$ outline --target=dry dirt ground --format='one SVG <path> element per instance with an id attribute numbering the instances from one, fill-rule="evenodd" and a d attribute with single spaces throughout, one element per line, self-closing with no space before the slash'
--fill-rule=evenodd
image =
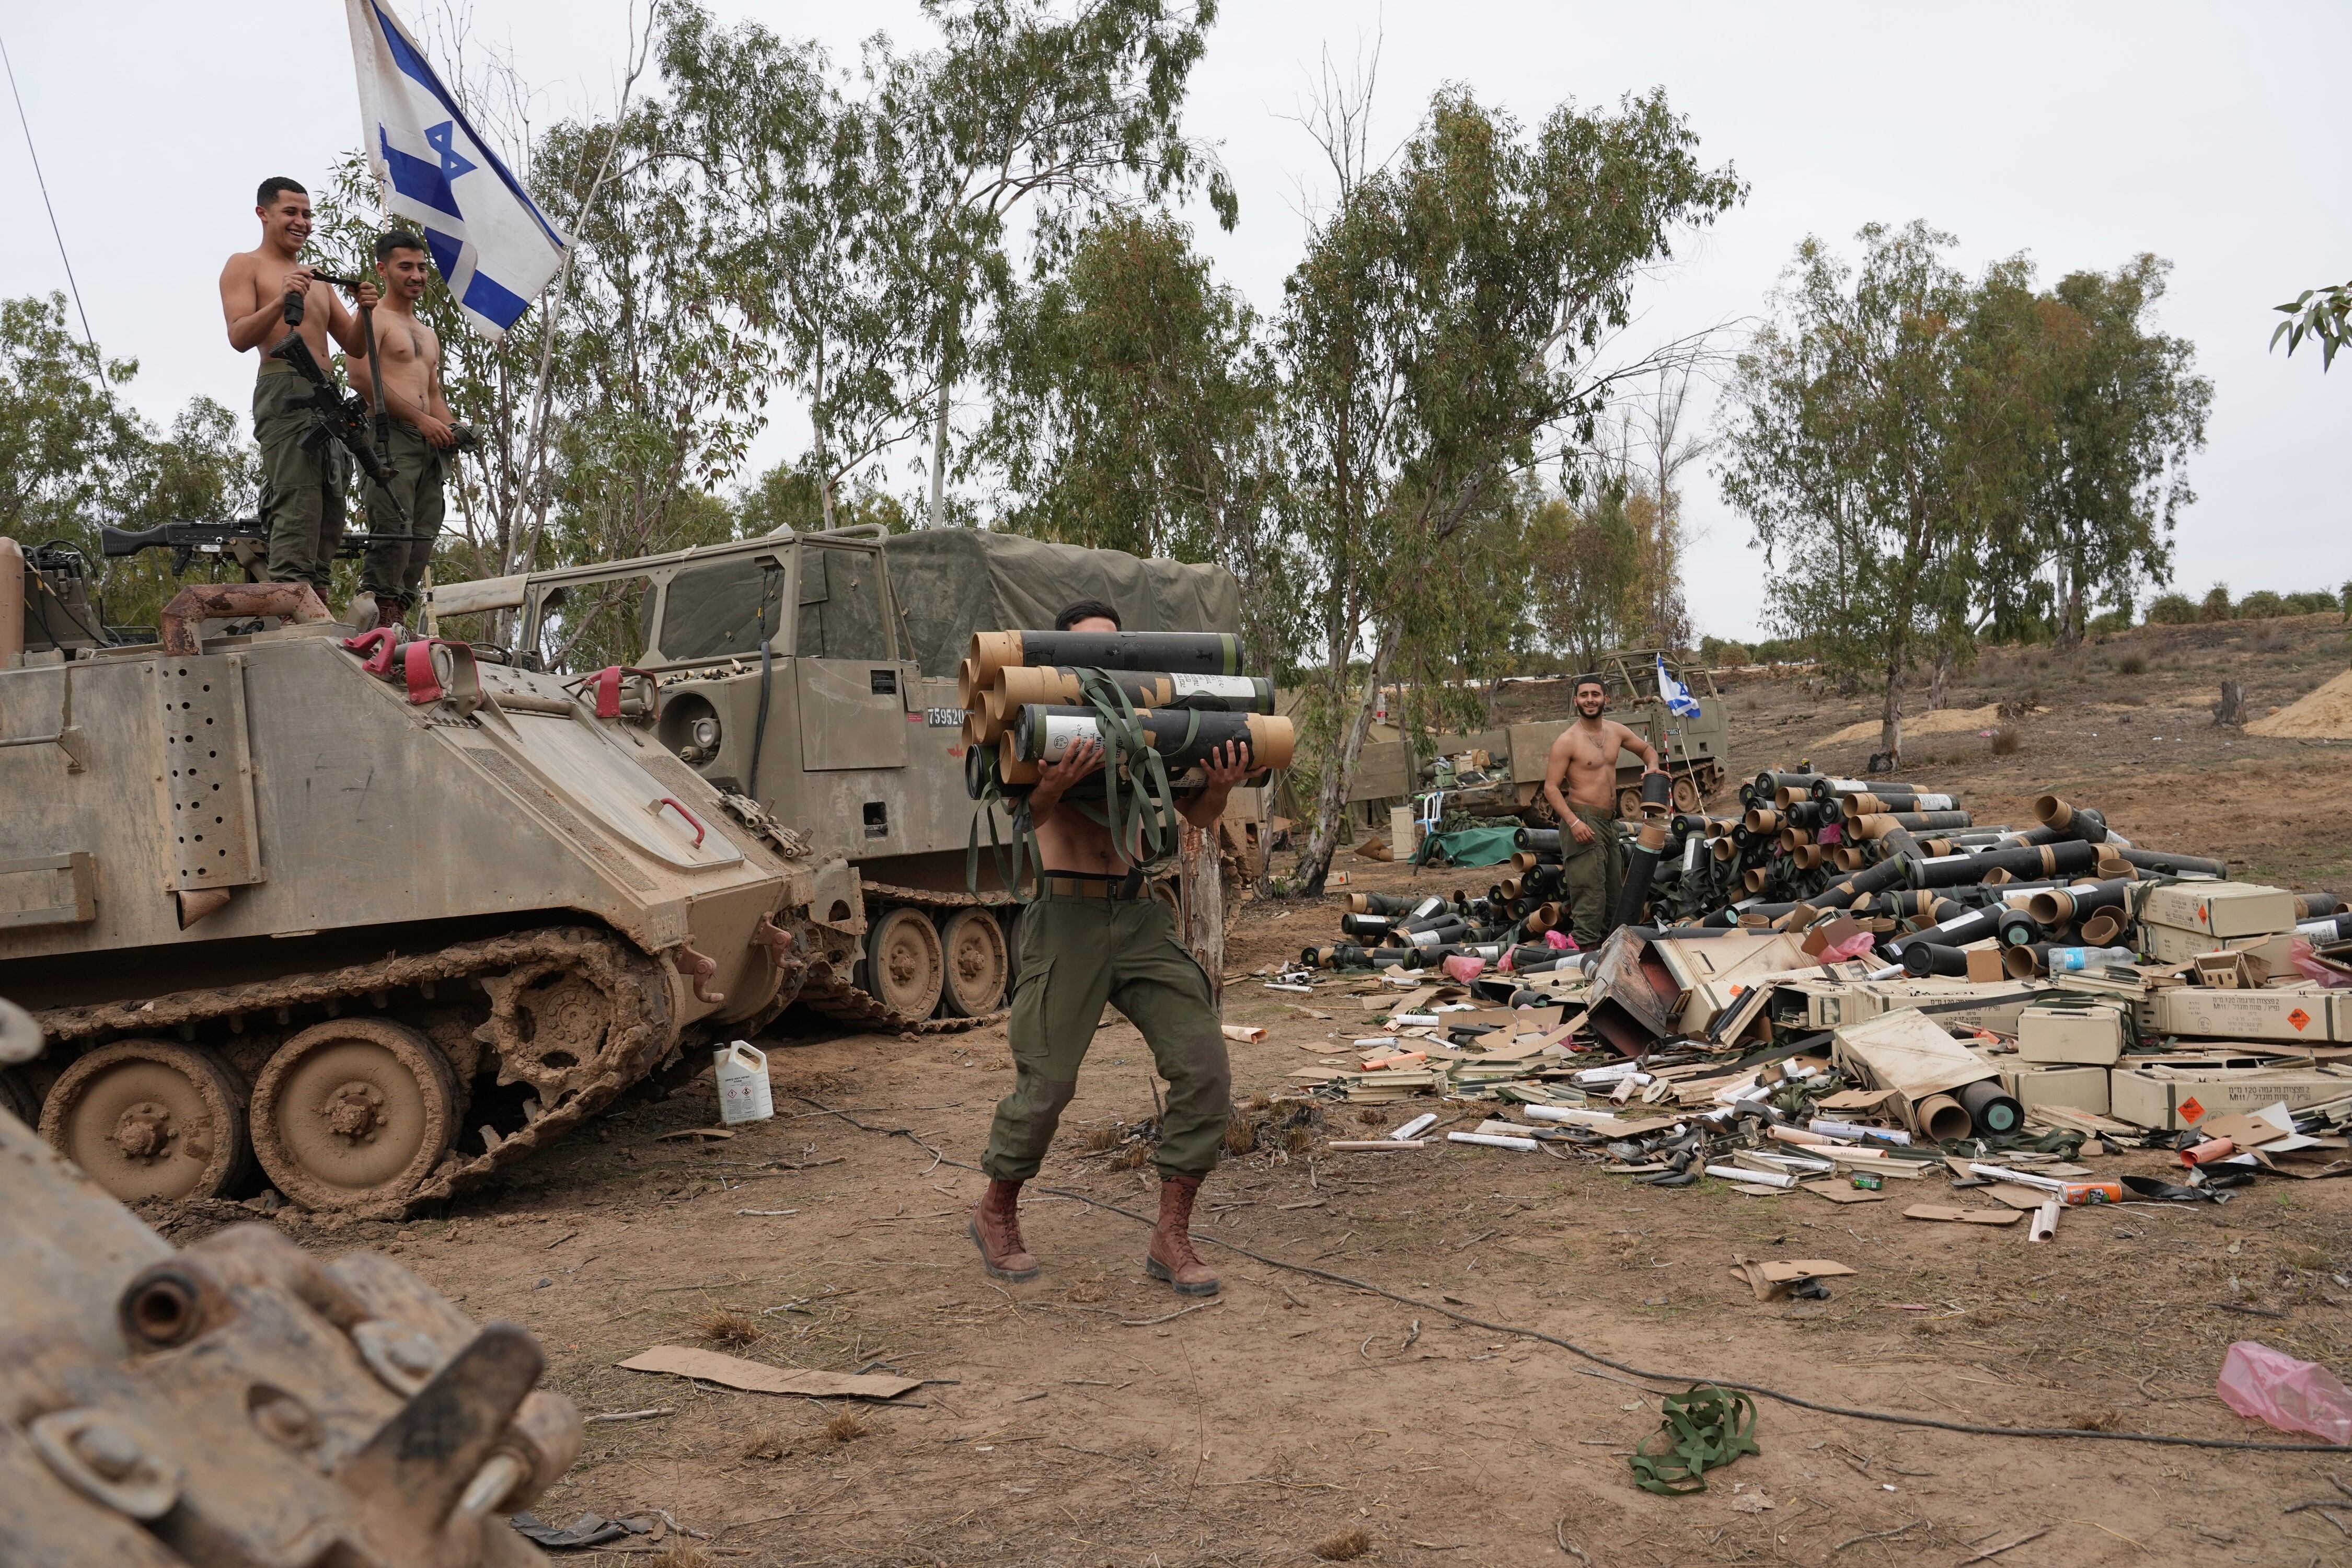
<path id="1" fill-rule="evenodd" d="M 1215 1304 L 1192 1311 L 1141 1271 L 1152 1182 L 1087 1136 L 1153 1115 L 1150 1057 L 1131 1026 L 1108 1022 L 1024 1219 L 1044 1277 L 1009 1288 L 988 1281 L 963 1231 L 990 1111 L 1013 1076 L 1002 1026 L 955 1038 L 771 1040 L 778 1117 L 717 1144 L 666 1136 L 716 1121 L 708 1078 L 673 1100 L 621 1112 L 454 1207 L 402 1225 L 285 1223 L 309 1247 L 385 1248 L 478 1316 L 520 1321 L 548 1348 L 551 1383 L 593 1414 L 665 1409 L 657 1418 L 591 1425 L 585 1454 L 540 1513 L 668 1511 L 718 1563 L 1313 1563 L 1318 1551 L 1383 1564 L 1958 1563 L 2000 1547 L 1996 1565 L 2352 1563 L 2352 1458 L 1950 1433 L 1822 1414 L 1766 1398 L 1749 1456 L 1688 1498 L 1637 1490 L 1626 1454 L 1658 1426 L 1657 1394 L 1727 1376 L 1831 1403 L 1963 1423 L 2280 1440 L 2213 1396 L 2226 1345 L 2250 1337 L 2342 1370 L 2352 1364 L 2352 1182 L 2268 1182 L 2221 1208 L 2133 1205 L 2067 1213 L 2057 1237 L 1906 1221 L 1906 1192 L 1870 1204 L 1637 1188 L 1573 1159 L 1444 1145 L 1392 1155 L 1288 1152 L 1272 1132 L 1211 1181 L 1200 1220 L 1226 1283 Z M 1996 658 L 1958 686 L 1956 703 L 2041 696 L 2014 757 L 1968 735 L 1916 746 L 1904 771 L 2013 821 L 2043 788 L 2099 806 L 2134 837 L 2242 860 L 2249 872 L 2352 889 L 2352 772 L 2341 749 L 2216 733 L 2199 711 L 2220 662 L 2242 660 L 2254 709 L 2296 697 L 2340 664 L 2341 626 L 2291 622 L 2287 653 L 2237 647 L 2263 629 L 2196 628 L 2091 649 L 2081 670 Z M 1238 1095 L 1263 1097 L 1362 1018 L 1352 997 L 1269 993 L 1250 972 L 1335 931 L 1335 900 L 1250 904 L 1229 948 L 1226 1016 L 1269 1031 L 1234 1051 Z M 927 1385 L 884 1406 L 747 1394 L 616 1369 L 652 1343 L 709 1344 L 733 1312 L 760 1337 L 719 1349 L 782 1366 L 898 1370 Z M 1862 710 L 1786 680 L 1733 687 L 1739 767 L 1790 761 Z M 1759 1304 L 1725 1272 L 1733 1255 L 1834 1258 L 1858 1269 L 1823 1302 Z M 1355 886 L 1449 888 L 1481 879 L 1341 858 Z M 1628 1376 L 1517 1332 L 1554 1334 L 1661 1377 Z M 1334 1110 L 1321 1135 L 1364 1131 L 1369 1113 Z M 2294 679 L 2265 675 L 2305 641 L 2313 658 Z M 1395 1293 L 1395 1300 L 1283 1266 L 1325 1269 Z M 2150 665 L 2143 679 L 2100 670 L 2135 650 Z M 2100 1163 L 2106 1170 L 2161 1170 L 2146 1153 Z"/>

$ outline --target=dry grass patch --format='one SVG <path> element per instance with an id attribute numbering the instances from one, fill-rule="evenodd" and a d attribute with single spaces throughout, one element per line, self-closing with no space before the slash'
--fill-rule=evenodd
<path id="1" fill-rule="evenodd" d="M 1369 1553 L 1373 1544 L 1373 1538 L 1368 1530 L 1360 1525 L 1338 1532 L 1315 1544 L 1312 1550 L 1314 1557 L 1326 1562 L 1345 1562 L 1356 1560 Z"/>
<path id="2" fill-rule="evenodd" d="M 870 1436 L 870 1429 L 847 1412 L 843 1412 L 828 1421 L 822 1430 L 826 1437 L 837 1445 L 845 1445 Z"/>
<path id="3" fill-rule="evenodd" d="M 746 1460 L 774 1462 L 788 1457 L 795 1450 L 788 1436 L 781 1430 L 770 1429 L 756 1434 L 747 1441 L 740 1455 Z"/>
<path id="4" fill-rule="evenodd" d="M 714 1309 L 702 1318 L 698 1326 L 702 1338 L 713 1343 L 738 1348 L 753 1344 L 765 1337 L 767 1330 L 756 1318 L 735 1309 Z"/>

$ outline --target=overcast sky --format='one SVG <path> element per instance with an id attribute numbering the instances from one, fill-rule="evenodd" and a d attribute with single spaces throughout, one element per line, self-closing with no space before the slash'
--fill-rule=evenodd
<path id="1" fill-rule="evenodd" d="M 2046 279 L 2152 251 L 2175 264 L 2160 326 L 2192 341 L 2217 395 L 2179 542 L 2179 585 L 2294 590 L 2352 578 L 2352 519 L 2344 459 L 2352 426 L 2352 363 L 2323 378 L 2316 353 L 2270 353 L 2273 306 L 2308 287 L 2352 277 L 2352 210 L 2341 185 L 2352 122 L 2337 73 L 2352 42 L 2352 8 L 2336 5 L 1860 5 L 1265 3 L 1227 2 L 1187 102 L 1188 130 L 1218 144 L 1242 197 L 1242 226 L 1228 236 L 1198 214 L 1203 249 L 1263 310 L 1276 309 L 1313 193 L 1318 150 L 1293 121 L 1326 51 L 1345 69 L 1377 47 L 1376 148 L 1408 135 L 1434 88 L 1457 81 L 1532 121 L 1565 98 L 1593 105 L 1660 84 L 1699 136 L 1704 159 L 1733 163 L 1752 187 L 1746 205 L 1678 248 L 1678 263 L 1646 287 L 1638 334 L 1663 335 L 1756 318 L 1797 242 L 1814 233 L 1847 247 L 1861 224 L 1924 218 L 1959 236 L 1965 267 L 2027 251 Z M 316 185 L 360 131 L 341 0 L 47 5 L 5 0 L 0 25 L 92 326 L 104 350 L 142 362 L 131 398 L 159 425 L 197 392 L 247 408 L 253 373 L 226 345 L 215 284 L 225 256 L 255 243 L 252 187 L 280 172 Z M 542 117 L 609 103 L 626 32 L 626 0 L 474 0 L 476 34 L 504 46 L 543 96 Z M 1700 630 L 1752 637 L 1762 601 L 1747 529 L 1700 472 L 1689 483 L 1691 607 Z M 0 296 L 50 290 L 65 282 L 20 132 L 0 109 L 0 208 L 10 219 L 0 258 Z M 898 1 L 805 6 L 721 0 L 715 11 L 820 37 L 845 59 L 877 29 L 912 43 L 927 36 L 918 6 Z M 759 446 L 758 467 L 792 456 L 800 437 L 786 418 Z M 414 28 L 420 0 L 394 0 Z"/>

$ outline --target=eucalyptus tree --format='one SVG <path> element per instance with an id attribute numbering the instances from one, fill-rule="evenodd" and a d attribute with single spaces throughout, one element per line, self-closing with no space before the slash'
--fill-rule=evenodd
<path id="1" fill-rule="evenodd" d="M 1861 261 L 1848 264 L 1815 237 L 1805 240 L 1775 297 L 1775 315 L 1739 360 L 1729 394 L 1721 478 L 1727 498 L 1748 518 L 1769 569 L 1766 619 L 1778 631 L 1801 638 L 1833 676 L 1875 680 L 1881 696 L 1881 749 L 1898 749 L 1901 693 L 1908 660 L 1958 636 L 1973 595 L 1986 517 L 2005 499 L 1988 479 L 2009 472 L 1983 460 L 1982 431 L 1969 423 L 1986 406 L 1970 396 L 1972 286 L 1945 258 L 1956 240 L 1916 221 L 1898 230 L 1874 224 L 1860 230 Z"/>
<path id="2" fill-rule="evenodd" d="M 1693 133 L 1659 92 L 1626 98 L 1612 113 L 1560 105 L 1532 130 L 1456 88 L 1441 92 L 1393 163 L 1375 168 L 1366 157 L 1358 110 L 1326 111 L 1324 138 L 1339 189 L 1288 281 L 1278 338 L 1290 475 L 1284 492 L 1287 514 L 1311 564 L 1301 595 L 1316 607 L 1309 731 L 1323 752 L 1301 881 L 1319 888 L 1339 838 L 1349 785 L 1382 685 L 1417 647 L 1444 636 L 1446 595 L 1430 591 L 1484 522 L 1509 514 L 1514 488 L 1543 463 L 1571 464 L 1619 382 L 1655 374 L 1655 360 L 1610 366 L 1608 339 L 1629 321 L 1635 279 L 1669 255 L 1677 231 L 1710 221 L 1744 194 L 1731 170 L 1701 167 Z"/>
<path id="3" fill-rule="evenodd" d="M 1273 670 L 1286 661 L 1299 608 L 1295 588 L 1297 563 L 1282 533 L 1275 490 L 1280 480 L 1274 362 L 1258 317 L 1236 290 L 1217 281 L 1183 225 L 1166 214 L 1105 213 L 1080 233 L 1065 264 L 1005 304 L 983 360 L 992 408 L 973 449 L 1002 476 L 1003 505 L 997 526 L 1066 542 L 1230 566 L 1242 584 L 1244 640 L 1257 666 Z"/>
<path id="4" fill-rule="evenodd" d="M 1222 224 L 1233 226 L 1238 204 L 1211 151 L 1183 135 L 1179 123 L 1184 90 L 1215 16 L 1215 0 L 1083 0 L 1065 16 L 1041 0 L 924 0 L 924 10 L 942 34 L 939 47 L 902 56 L 868 51 L 880 88 L 877 105 L 906 149 L 921 229 L 916 237 L 922 351 L 928 368 L 928 521 L 945 522 L 955 391 L 975 366 L 976 328 L 1016 287 L 1013 218 L 1025 215 L 1034 259 L 1042 270 L 1066 252 L 1082 220 L 1106 205 L 1177 199 L 1203 187 Z"/>

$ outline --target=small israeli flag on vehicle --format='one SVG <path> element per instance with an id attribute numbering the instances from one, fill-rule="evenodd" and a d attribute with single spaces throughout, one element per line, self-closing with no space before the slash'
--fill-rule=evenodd
<path id="1" fill-rule="evenodd" d="M 362 108 L 363 143 L 384 194 L 388 213 L 419 227 L 436 266 L 478 336 L 499 342 L 559 271 L 567 243 L 466 118 L 410 35 L 382 0 L 346 0 Z"/>
<path id="2" fill-rule="evenodd" d="M 1674 715 L 1685 718 L 1696 718 L 1701 715 L 1701 706 L 1685 686 L 1669 674 L 1661 653 L 1656 659 L 1658 688 L 1661 698 Z"/>

